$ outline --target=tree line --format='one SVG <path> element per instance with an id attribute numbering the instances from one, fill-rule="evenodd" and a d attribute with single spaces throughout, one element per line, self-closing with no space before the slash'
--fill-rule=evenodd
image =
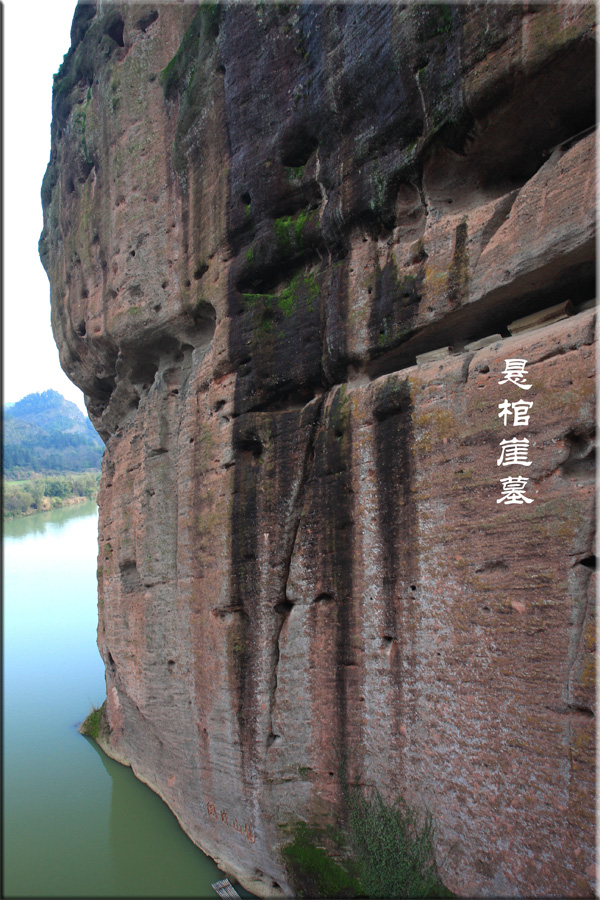
<path id="1" fill-rule="evenodd" d="M 85 499 L 94 499 L 97 495 L 100 479 L 100 472 L 90 472 L 44 476 L 15 481 L 3 481 L 3 515 L 5 519 L 55 508 Z"/>

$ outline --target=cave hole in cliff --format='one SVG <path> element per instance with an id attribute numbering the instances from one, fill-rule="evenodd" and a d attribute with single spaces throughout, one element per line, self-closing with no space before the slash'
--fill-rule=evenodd
<path id="1" fill-rule="evenodd" d="M 200 280 L 207 271 L 209 267 L 206 263 L 200 263 L 194 272 L 194 276 L 193 276 L 195 280 Z"/>
<path id="2" fill-rule="evenodd" d="M 140 579 L 136 563 L 134 560 L 127 560 L 118 564 L 121 578 L 121 586 L 124 593 L 133 593 L 141 588 L 141 579 Z"/>
<path id="3" fill-rule="evenodd" d="M 449 121 L 440 129 L 432 140 L 423 163 L 423 185 L 428 199 L 434 199 L 438 205 L 449 203 L 464 209 L 479 203 L 482 192 L 491 196 L 500 196 L 524 185 L 546 162 L 554 151 L 560 148 L 565 150 L 595 127 L 596 113 L 595 43 L 587 39 L 558 52 L 552 62 L 531 75 L 517 75 L 504 85 L 503 95 L 493 106 L 488 103 L 460 121 Z"/>
<path id="4" fill-rule="evenodd" d="M 106 29 L 105 33 L 114 40 L 119 47 L 124 47 L 124 20 L 119 17 L 113 20 Z"/>
<path id="5" fill-rule="evenodd" d="M 194 349 L 199 346 L 198 339 L 199 335 L 203 343 L 207 343 L 213 338 L 216 328 L 216 311 L 212 303 L 203 299 L 195 301 L 192 311 L 192 318 L 194 334 L 187 334 L 186 336 L 190 344 L 184 345 L 184 349 Z"/>
<path id="6" fill-rule="evenodd" d="M 251 202 L 251 197 L 249 193 L 245 192 L 241 194 L 240 199 L 242 203 L 246 207 L 250 206 Z"/>
<path id="7" fill-rule="evenodd" d="M 139 30 L 145 33 L 147 29 L 151 25 L 157 20 L 159 16 L 159 12 L 156 10 L 150 10 L 147 14 L 143 16 L 137 21 L 136 26 Z"/>
<path id="8" fill-rule="evenodd" d="M 148 391 L 155 379 L 156 374 L 158 371 L 158 365 L 154 360 L 142 357 L 138 357 L 131 362 L 129 377 L 129 381 L 143 391 Z"/>
<path id="9" fill-rule="evenodd" d="M 276 395 L 271 397 L 263 402 L 251 405 L 252 411 L 257 412 L 267 411 L 269 412 L 288 411 L 301 409 L 318 396 L 320 385 L 308 384 L 298 389 L 293 388 L 288 390 L 282 388 Z"/>
<path id="10" fill-rule="evenodd" d="M 596 559 L 595 555 L 590 555 L 579 561 L 579 564 L 593 571 L 597 570 L 596 569 Z"/>
<path id="11" fill-rule="evenodd" d="M 90 399 L 89 408 L 91 414 L 99 418 L 107 407 L 116 385 L 116 380 L 115 376 L 108 376 L 103 378 L 95 378 L 93 385 L 88 391 L 88 395 Z"/>
<path id="12" fill-rule="evenodd" d="M 284 618 L 288 616 L 292 609 L 294 604 L 286 598 L 286 599 L 277 604 L 274 608 L 276 612 L 284 617 Z"/>
<path id="13" fill-rule="evenodd" d="M 76 332 L 80 337 L 84 337 L 86 334 L 86 325 L 84 321 L 80 320 L 77 324 L 76 328 Z"/>
<path id="14" fill-rule="evenodd" d="M 315 603 L 330 602 L 336 602 L 334 597 L 331 593 L 323 592 L 316 596 L 313 602 Z"/>
<path id="15" fill-rule="evenodd" d="M 247 431 L 237 435 L 234 439 L 234 449 L 238 451 L 251 454 L 254 459 L 258 459 L 262 456 L 263 450 L 263 444 L 261 439 L 257 432 Z"/>
<path id="16" fill-rule="evenodd" d="M 560 468 L 564 477 L 570 480 L 591 480 L 595 479 L 596 452 L 595 447 L 595 431 L 592 427 L 587 429 L 575 429 L 568 432 L 565 436 L 565 442 L 569 449 L 569 455 Z"/>
<path id="17" fill-rule="evenodd" d="M 284 136 L 282 140 L 281 153 L 281 161 L 283 166 L 291 168 L 297 168 L 305 166 L 313 153 L 318 148 L 318 140 L 314 135 L 307 133 L 302 129 L 298 131 L 293 131 Z"/>
<path id="18" fill-rule="evenodd" d="M 595 43 L 587 39 L 557 55 L 551 66 L 546 66 L 533 77 L 516 83 L 510 98 L 503 108 L 490 117 L 490 125 L 481 136 L 481 147 L 476 140 L 473 147 L 478 164 L 482 165 L 484 181 L 492 183 L 500 177 L 506 177 L 515 184 L 523 184 L 539 170 L 556 147 L 584 134 L 596 123 L 596 84 Z"/>

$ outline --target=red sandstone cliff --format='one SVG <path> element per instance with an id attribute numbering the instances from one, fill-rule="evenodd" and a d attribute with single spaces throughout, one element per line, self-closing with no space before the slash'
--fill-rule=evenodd
<path id="1" fill-rule="evenodd" d="M 595 10 L 593 4 L 212 6 L 124 3 L 77 6 L 70 50 L 54 84 L 51 158 L 42 191 L 45 219 L 39 249 L 51 283 L 53 326 L 65 371 L 85 392 L 90 416 L 106 443 L 100 503 L 99 648 L 106 665 L 108 750 L 163 796 L 193 840 L 260 896 L 292 892 L 280 853 L 286 823 L 327 821 L 340 810 L 339 761 L 344 758 L 348 777 L 430 808 L 437 822 L 440 871 L 450 889 L 465 896 L 586 896 L 594 891 L 594 381 L 595 101 Z M 511 322 L 568 301 L 569 317 L 510 335 Z M 502 439 L 527 438 L 530 466 L 498 467 Z M 526 475 L 528 503 L 501 503 L 501 477 Z M 532 401 L 527 427 L 502 424 L 498 403 Z M 526 360 L 528 388 L 499 383 L 508 358 Z M 437 359 L 421 356 L 449 346 Z"/>

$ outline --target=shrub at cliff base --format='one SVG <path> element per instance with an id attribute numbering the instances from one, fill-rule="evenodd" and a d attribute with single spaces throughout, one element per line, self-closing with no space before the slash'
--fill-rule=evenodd
<path id="1" fill-rule="evenodd" d="M 294 840 L 282 850 L 291 881 L 299 897 L 326 898 L 450 898 L 454 896 L 443 884 L 438 875 L 434 851 L 434 825 L 430 814 L 421 815 L 402 799 L 388 805 L 377 791 L 365 796 L 358 787 L 345 788 L 347 814 L 347 845 L 340 833 L 303 823 L 296 824 L 293 829 Z M 338 860 L 331 859 L 332 851 Z"/>

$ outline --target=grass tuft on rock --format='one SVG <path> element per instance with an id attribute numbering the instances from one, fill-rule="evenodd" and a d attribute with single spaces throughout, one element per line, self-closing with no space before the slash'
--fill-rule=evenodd
<path id="1" fill-rule="evenodd" d="M 431 813 L 422 814 L 401 799 L 387 804 L 376 790 L 366 794 L 357 785 L 343 785 L 346 813 L 346 833 L 301 822 L 292 827 L 293 841 L 281 850 L 297 897 L 326 898 L 450 898 L 454 896 L 444 885 L 438 875 L 434 849 L 434 827 Z"/>
<path id="2" fill-rule="evenodd" d="M 419 898 L 450 897 L 454 896 L 443 884 L 438 875 L 435 857 L 433 820 L 430 813 L 421 814 L 401 798 L 392 803 L 386 803 L 377 790 L 368 795 L 363 794 L 358 787 L 352 787 L 347 794 L 350 839 L 357 861 L 357 872 L 368 898 Z"/>
<path id="3" fill-rule="evenodd" d="M 99 707 L 94 706 L 88 716 L 81 725 L 79 729 L 80 733 L 95 740 L 98 739 L 102 726 L 104 716 L 105 702 Z"/>

